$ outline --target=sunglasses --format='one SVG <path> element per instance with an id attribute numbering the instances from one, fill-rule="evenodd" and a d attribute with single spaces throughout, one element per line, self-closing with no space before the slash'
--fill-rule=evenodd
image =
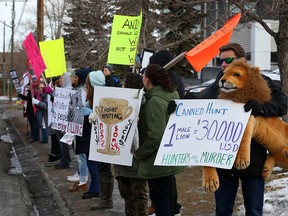
<path id="1" fill-rule="evenodd" d="M 228 64 L 232 63 L 234 59 L 237 59 L 234 57 L 230 57 L 223 59 L 219 59 L 220 66 L 221 65 L 222 65 L 224 61 L 227 65 Z"/>

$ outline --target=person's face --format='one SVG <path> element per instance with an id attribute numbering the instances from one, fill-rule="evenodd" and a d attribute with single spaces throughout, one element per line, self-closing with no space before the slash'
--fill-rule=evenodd
<path id="1" fill-rule="evenodd" d="M 231 64 L 233 60 L 237 58 L 233 50 L 229 50 L 222 52 L 220 55 L 220 62 L 222 70 L 223 71 Z M 221 63 L 222 61 L 222 65 Z"/>
<path id="2" fill-rule="evenodd" d="M 108 68 L 103 68 L 103 72 L 105 76 L 107 76 L 111 74 L 111 73 Z"/>
<path id="3" fill-rule="evenodd" d="M 43 93 L 44 91 L 45 85 L 41 84 L 40 83 L 39 88 L 40 93 Z"/>
<path id="4" fill-rule="evenodd" d="M 147 78 L 144 72 L 143 76 L 142 81 L 143 79 L 143 84 L 145 89 L 147 90 L 151 87 L 149 87 L 150 85 L 149 84 L 150 82 L 148 76 Z"/>
<path id="5" fill-rule="evenodd" d="M 72 87 L 76 87 L 78 84 L 78 77 L 74 75 L 75 76 L 71 76 L 70 78 Z"/>

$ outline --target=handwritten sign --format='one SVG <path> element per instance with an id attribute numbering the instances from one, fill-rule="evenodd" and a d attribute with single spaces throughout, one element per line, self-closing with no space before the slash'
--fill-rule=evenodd
<path id="1" fill-rule="evenodd" d="M 214 99 L 216 100 L 176 100 L 177 106 L 176 111 L 171 115 L 162 139 L 154 165 L 170 166 L 179 166 L 198 165 L 216 167 L 227 169 L 229 169 L 233 166 L 239 147 L 250 113 L 245 112 L 242 104 L 226 100 Z"/>
<path id="2" fill-rule="evenodd" d="M 142 18 L 142 11 L 140 16 L 128 16 L 114 15 L 113 23 L 108 56 L 108 63 L 111 64 L 129 65 L 133 65 L 135 60 L 139 37 L 141 28 Z"/>
<path id="3" fill-rule="evenodd" d="M 38 78 L 46 68 L 46 66 L 42 57 L 39 49 L 36 42 L 32 32 L 30 32 L 24 41 L 23 44 L 24 47 L 29 60 L 33 68 L 33 70 L 35 74 L 37 77 Z"/>
<path id="4" fill-rule="evenodd" d="M 239 21 L 241 17 L 240 13 L 235 15 L 227 22 L 226 22 L 224 26 L 205 40 L 199 44 L 191 50 L 186 54 L 186 58 L 196 71 L 198 72 L 213 58 L 219 53 L 219 48 L 229 42 L 234 28 L 235 28 Z"/>
<path id="5" fill-rule="evenodd" d="M 62 75 L 67 70 L 66 67 L 66 63 L 64 47 L 64 40 L 65 39 L 61 38 L 59 39 L 42 42 L 39 42 L 40 49 L 46 65 L 47 67 L 45 71 L 45 76 L 46 78 L 51 77 Z"/>
<path id="6" fill-rule="evenodd" d="M 53 111 L 52 116 L 51 124 L 51 128 L 78 136 L 82 136 L 83 129 L 83 125 L 84 117 L 80 114 L 80 109 L 84 107 L 85 95 L 84 91 L 78 91 L 62 88 L 56 87 L 54 95 Z"/>
<path id="7" fill-rule="evenodd" d="M 105 87 L 95 87 L 94 90 L 93 109 L 96 119 L 92 125 L 91 139 L 90 144 L 89 160 L 99 161 L 116 164 L 131 166 L 132 164 L 132 155 L 130 152 L 135 131 L 143 93 L 143 91 L 136 89 Z"/>
<path id="8" fill-rule="evenodd" d="M 22 92 L 21 87 L 17 74 L 15 70 L 11 70 L 13 71 L 10 71 L 11 78 L 13 82 L 15 89 L 18 94 Z"/>

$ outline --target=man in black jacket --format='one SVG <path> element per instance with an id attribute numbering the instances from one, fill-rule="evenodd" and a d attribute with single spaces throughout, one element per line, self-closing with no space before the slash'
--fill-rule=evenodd
<path id="1" fill-rule="evenodd" d="M 233 208 L 239 185 L 239 179 L 241 180 L 242 190 L 246 215 L 259 216 L 263 214 L 264 188 L 264 180 L 261 175 L 264 163 L 267 157 L 267 152 L 265 148 L 252 139 L 251 142 L 250 164 L 248 168 L 244 170 L 238 170 L 234 168 L 229 170 L 225 169 L 217 169 L 219 177 L 220 185 L 219 189 L 215 192 L 216 206 L 216 215 L 233 215 Z M 274 84 L 271 79 L 263 75 L 264 78 L 267 82 L 271 90 L 272 100 L 264 104 L 260 104 L 254 100 L 249 101 L 243 106 L 246 112 L 252 110 L 251 114 L 255 116 L 260 116 L 269 117 L 276 116 L 280 117 L 286 114 L 287 110 L 287 96 L 281 92 L 279 87 Z M 220 50 L 220 62 L 222 69 L 218 74 L 212 85 L 203 92 L 202 98 L 207 99 L 217 99 L 220 91 L 218 84 L 219 79 L 223 76 L 223 72 L 234 59 L 241 58 L 245 58 L 245 52 L 241 45 L 234 43 L 230 43 L 218 49 Z"/>

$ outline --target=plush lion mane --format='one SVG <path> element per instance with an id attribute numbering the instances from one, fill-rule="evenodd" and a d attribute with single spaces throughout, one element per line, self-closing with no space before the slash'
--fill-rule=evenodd
<path id="1" fill-rule="evenodd" d="M 226 68 L 222 77 L 219 82 L 228 82 L 232 83 L 236 90 L 228 93 L 223 91 L 220 92 L 219 97 L 221 99 L 228 99 L 237 102 L 245 103 L 249 100 L 253 99 L 260 103 L 264 103 L 270 101 L 271 97 L 271 91 L 267 84 L 266 80 L 262 76 L 258 67 L 252 67 L 247 63 L 242 60 L 234 60 L 230 66 Z"/>

